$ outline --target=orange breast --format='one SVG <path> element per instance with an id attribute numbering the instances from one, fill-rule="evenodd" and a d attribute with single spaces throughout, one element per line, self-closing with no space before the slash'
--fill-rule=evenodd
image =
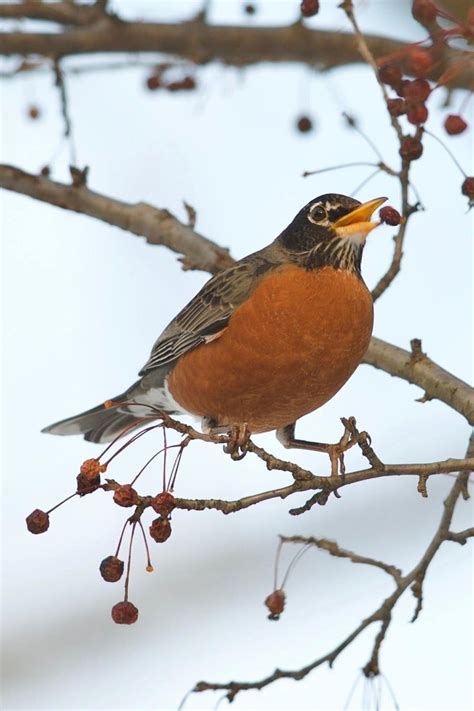
<path id="1" fill-rule="evenodd" d="M 236 310 L 222 336 L 182 356 L 171 373 L 168 382 L 170 392 L 177 402 L 194 415 L 212 417 L 220 425 L 247 424 L 251 432 L 263 432 L 287 425 L 324 404 L 341 388 L 359 364 L 369 344 L 373 322 L 373 308 L 371 296 L 363 282 L 348 272 L 326 268 L 309 271 L 289 265 L 264 279 L 249 299 Z"/>

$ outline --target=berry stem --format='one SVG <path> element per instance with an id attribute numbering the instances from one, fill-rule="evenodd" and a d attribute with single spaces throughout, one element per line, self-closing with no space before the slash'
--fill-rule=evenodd
<path id="1" fill-rule="evenodd" d="M 129 519 L 127 519 L 124 524 L 120 535 L 117 547 L 115 554 L 115 557 L 118 558 L 125 531 L 128 523 L 129 523 Z"/>
<path id="2" fill-rule="evenodd" d="M 159 456 L 162 452 L 166 452 L 166 449 L 176 448 L 181 446 L 179 443 L 174 445 L 170 445 L 166 448 L 163 448 L 154 454 L 149 459 L 140 470 L 131 482 L 132 487 L 136 481 L 143 472 L 154 459 Z M 163 491 L 166 488 L 164 482 Z"/>
<path id="3" fill-rule="evenodd" d="M 140 518 L 138 521 L 143 537 L 146 552 L 147 558 L 147 570 L 151 569 L 150 572 L 152 572 L 153 568 L 151 561 L 150 553 L 148 544 L 144 528 Z"/>
<path id="4" fill-rule="evenodd" d="M 163 442 L 164 446 L 163 465 L 163 491 L 165 491 L 166 480 L 167 462 L 167 438 L 166 429 L 167 428 L 163 427 Z"/>
<path id="5" fill-rule="evenodd" d="M 131 563 L 132 549 L 133 541 L 137 523 L 135 520 L 132 525 L 132 530 L 130 538 L 128 556 L 126 577 L 124 587 L 124 601 L 127 602 L 128 600 L 129 581 L 130 577 Z"/>
<path id="6" fill-rule="evenodd" d="M 55 505 L 47 511 L 45 513 L 49 514 L 56 509 L 71 499 L 78 495 L 77 491 L 72 494 L 68 496 L 64 499 Z"/>

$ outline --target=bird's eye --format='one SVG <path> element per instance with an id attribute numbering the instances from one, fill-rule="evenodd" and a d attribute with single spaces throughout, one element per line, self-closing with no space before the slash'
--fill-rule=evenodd
<path id="1" fill-rule="evenodd" d="M 309 213 L 309 218 L 311 222 L 318 223 L 322 221 L 327 218 L 327 213 L 324 207 L 318 205 L 312 208 Z"/>

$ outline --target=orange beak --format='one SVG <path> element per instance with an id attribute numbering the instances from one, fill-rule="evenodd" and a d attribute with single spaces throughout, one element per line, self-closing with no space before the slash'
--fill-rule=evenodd
<path id="1" fill-rule="evenodd" d="M 381 197 L 369 201 L 362 204 L 349 213 L 338 219 L 334 224 L 334 228 L 338 236 L 343 237 L 353 237 L 364 238 L 370 231 L 379 226 L 380 222 L 371 222 L 370 220 L 375 210 L 383 204 L 388 199 L 385 197 Z"/>

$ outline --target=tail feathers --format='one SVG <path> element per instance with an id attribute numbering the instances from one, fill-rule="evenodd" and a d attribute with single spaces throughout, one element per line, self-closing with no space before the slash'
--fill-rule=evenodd
<path id="1" fill-rule="evenodd" d="M 134 423 L 139 426 L 143 417 L 143 413 L 134 413 L 123 408 L 107 408 L 103 404 L 74 416 L 52 424 L 42 430 L 43 433 L 62 435 L 68 435 L 83 434 L 86 440 L 99 443 L 111 441 L 115 437 L 124 429 Z M 118 396 L 113 400 L 119 402 L 127 398 L 127 392 Z"/>

